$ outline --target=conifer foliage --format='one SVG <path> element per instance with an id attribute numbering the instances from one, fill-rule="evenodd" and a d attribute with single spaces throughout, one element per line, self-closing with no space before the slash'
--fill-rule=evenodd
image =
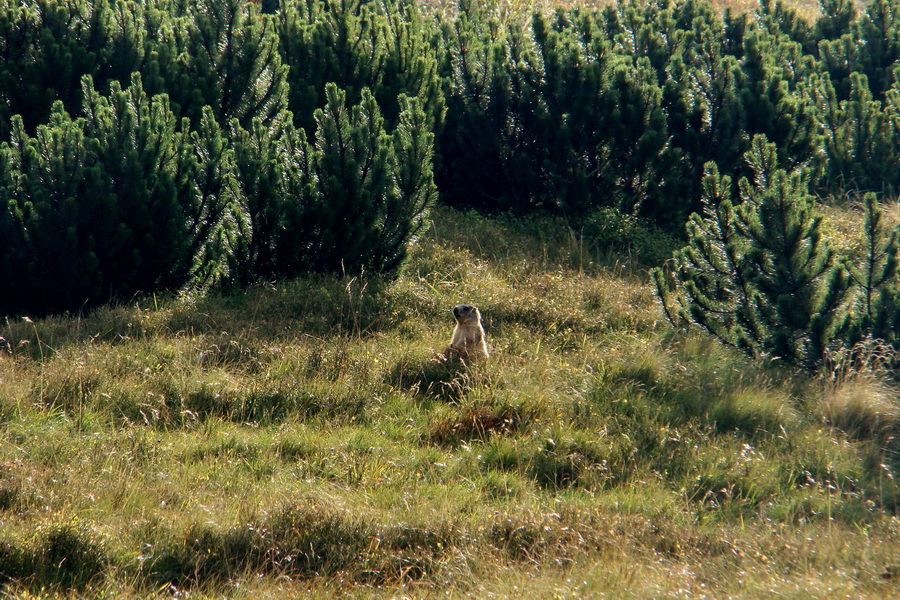
<path id="1" fill-rule="evenodd" d="M 615 210 L 678 229 L 693 212 L 678 295 L 689 318 L 732 345 L 810 366 L 832 340 L 892 335 L 894 318 L 885 308 L 897 278 L 889 263 L 870 263 L 871 278 L 834 257 L 822 235 L 810 194 L 860 193 L 894 194 L 900 186 L 900 0 L 874 0 L 861 9 L 851 0 L 821 0 L 821 16 L 806 21 L 782 1 L 762 0 L 752 14 L 721 13 L 708 0 L 622 0 L 601 8 L 562 8 L 522 14 L 505 2 L 458 0 L 455 10 L 425 16 L 416 0 L 72 0 L 0 0 L 0 224 L 5 312 L 71 310 L 144 292 L 245 283 L 309 272 L 396 273 L 438 194 L 445 203 L 492 211 L 557 213 L 579 227 Z M 814 313 L 835 305 L 848 322 L 817 319 Z M 891 237 L 879 226 L 872 229 L 881 257 Z M 863 311 L 851 298 L 868 285 L 871 293 Z M 760 165 L 778 165 L 761 176 Z"/>
<path id="2" fill-rule="evenodd" d="M 0 228 L 7 242 L 0 250 L 0 298 L 3 312 L 76 310 L 106 301 L 128 299 L 138 292 L 174 289 L 188 282 L 204 252 L 208 235 L 198 235 L 199 226 L 217 231 L 225 219 L 220 197 L 202 199 L 198 179 L 201 164 L 193 143 L 198 140 L 175 117 L 164 94 L 149 98 L 143 89 L 138 75 L 126 90 L 114 83 L 108 96 L 97 93 L 89 77 L 83 83 L 84 117 L 72 118 L 58 101 L 47 124 L 38 126 L 35 136 L 28 136 L 21 118 L 14 118 L 11 142 L 0 149 L 3 181 L 0 193 L 6 209 L 0 215 Z M 190 210 L 198 210 L 203 217 L 200 221 Z"/>
<path id="3" fill-rule="evenodd" d="M 47 120 L 54 102 L 61 100 L 66 108 L 79 107 L 81 99 L 81 76 L 95 75 L 103 53 L 110 43 L 104 21 L 108 8 L 106 0 L 42 0 L 31 2 L 17 2 L 6 0 L 0 3 L 0 125 L 1 139 L 7 139 L 11 130 L 11 117 L 19 114 L 27 132 L 33 132 L 37 125 Z"/>
<path id="4" fill-rule="evenodd" d="M 855 342 L 866 337 L 883 340 L 896 347 L 900 346 L 900 283 L 897 278 L 900 255 L 900 228 L 889 225 L 883 210 L 874 194 L 870 193 L 863 198 L 863 212 L 864 216 L 862 244 L 847 262 L 848 273 L 857 291 L 852 309 L 854 317 L 851 341 Z"/>
<path id="5" fill-rule="evenodd" d="M 314 114 L 317 126 L 313 140 L 309 143 L 303 130 L 294 128 L 290 112 L 283 113 L 275 126 L 265 126 L 258 118 L 245 130 L 235 120 L 232 125 L 239 185 L 248 224 L 232 257 L 232 271 L 240 282 L 263 277 L 291 277 L 303 272 L 372 273 L 394 274 L 404 259 L 407 242 L 422 230 L 428 210 L 437 196 L 432 174 L 433 135 L 428 129 L 426 115 L 416 99 L 400 96 L 399 124 L 391 132 L 387 127 L 372 93 L 363 87 L 361 103 L 349 107 L 345 95 L 335 84 L 327 84 L 325 106 Z"/>
<path id="6" fill-rule="evenodd" d="M 283 65 L 278 50 L 278 40 L 272 18 L 258 13 L 253 4 L 244 0 L 199 0 L 189 3 L 184 15 L 174 22 L 177 44 L 183 66 L 173 71 L 177 80 L 167 83 L 167 91 L 182 108 L 182 114 L 197 119 L 204 105 L 213 107 L 219 120 L 224 123 L 236 118 L 246 126 L 256 116 L 266 123 L 286 105 L 287 83 L 287 66 Z"/>
<path id="7" fill-rule="evenodd" d="M 829 344 L 843 327 L 841 307 L 848 287 L 846 274 L 821 234 L 821 218 L 815 214 L 814 204 L 801 174 L 777 168 L 776 146 L 757 136 L 746 158 L 756 176 L 753 182 L 742 178 L 736 198 L 729 177 L 720 175 L 715 165 L 710 163 L 703 181 L 703 214 L 693 214 L 687 228 L 689 244 L 674 256 L 673 283 L 658 269 L 653 273 L 660 295 L 665 302 L 673 302 L 679 316 L 705 330 L 727 344 L 742 349 L 752 356 L 767 356 L 812 368 L 819 365 Z"/>
<path id="8" fill-rule="evenodd" d="M 343 90 L 349 103 L 360 103 L 364 87 L 374 96 L 389 127 L 396 126 L 401 109 L 399 98 L 401 94 L 418 97 L 432 130 L 443 120 L 444 101 L 437 72 L 437 55 L 431 43 L 432 32 L 413 0 L 389 0 L 381 2 L 362 0 L 325 0 L 314 2 L 303 0 L 285 0 L 277 13 L 277 29 L 282 60 L 290 66 L 288 104 L 297 125 L 311 133 L 316 125 L 313 111 L 326 105 L 326 83 L 333 83 Z"/>
<path id="9" fill-rule="evenodd" d="M 448 200 L 490 209 L 525 211 L 540 208 L 581 217 L 597 204 L 617 204 L 631 211 L 657 192 L 656 174 L 666 147 L 667 138 L 661 93 L 648 61 L 628 58 L 615 52 L 594 14 L 560 11 L 551 17 L 536 13 L 527 27 L 501 22 L 489 6 L 463 0 L 459 19 L 443 28 L 447 50 L 443 67 L 447 76 L 448 116 L 440 146 L 445 169 L 440 180 Z"/>
<path id="10" fill-rule="evenodd" d="M 900 313 L 897 309 L 898 292 L 898 229 L 887 225 L 874 193 L 863 199 L 864 216 L 863 243 L 842 261 L 832 250 L 822 232 L 821 220 L 802 174 L 778 168 L 775 146 L 756 137 L 746 159 L 756 176 L 753 182 L 741 179 L 736 197 L 729 177 L 720 175 L 714 163 L 708 164 L 703 183 L 703 212 L 691 216 L 687 227 L 688 245 L 674 255 L 672 271 L 652 270 L 657 293 L 671 322 L 698 326 L 724 343 L 746 351 L 752 357 L 768 357 L 812 370 L 821 367 L 830 351 L 850 348 L 862 340 L 876 338 L 896 345 Z"/>
<path id="11" fill-rule="evenodd" d="M 434 134 L 444 112 L 434 56 L 421 16 L 411 3 L 390 4 L 362 1 L 335 4 L 292 1 L 266 5 L 240 0 L 211 1 L 33 0 L 0 3 L 0 121 L 0 312 L 7 314 L 82 310 L 104 302 L 127 300 L 140 293 L 246 283 L 308 272 L 395 274 L 402 264 L 408 243 L 421 231 L 437 193 L 433 179 Z M 295 45 L 287 44 L 292 33 L 301 33 Z"/>

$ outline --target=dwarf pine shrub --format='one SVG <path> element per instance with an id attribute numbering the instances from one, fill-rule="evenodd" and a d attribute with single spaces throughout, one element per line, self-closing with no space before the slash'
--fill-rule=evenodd
<path id="1" fill-rule="evenodd" d="M 652 272 L 661 298 L 676 290 L 677 313 L 689 323 L 699 327 L 725 343 L 743 350 L 752 356 L 768 356 L 811 368 L 820 365 L 830 344 L 834 342 L 846 325 L 842 308 L 849 285 L 845 269 L 838 263 L 820 231 L 821 222 L 800 172 L 789 173 L 777 167 L 775 146 L 758 137 L 747 159 L 757 173 L 754 183 L 744 178 L 739 183 L 740 195 L 735 199 L 730 180 L 710 164 L 704 182 L 704 214 L 693 214 L 687 228 L 689 245 L 674 255 L 673 281 L 668 280 L 659 268 Z"/>
<path id="2" fill-rule="evenodd" d="M 888 222 L 874 194 L 864 196 L 862 242 L 845 256 L 837 256 L 821 228 L 821 219 L 801 173 L 789 173 L 778 167 L 774 147 L 757 138 L 746 158 L 757 175 L 754 183 L 742 178 L 736 198 L 729 177 L 721 175 L 711 162 L 704 180 L 704 213 L 692 215 L 687 227 L 689 245 L 674 254 L 674 267 L 670 276 L 657 268 L 651 273 L 668 318 L 698 327 L 727 344 L 741 349 L 752 356 L 765 356 L 812 369 L 829 366 L 837 354 L 852 362 L 858 358 L 858 349 L 874 339 L 896 347 L 898 325 L 896 303 L 900 283 L 897 276 L 898 230 Z"/>
<path id="3" fill-rule="evenodd" d="M 112 84 L 109 96 L 98 94 L 89 78 L 84 81 L 84 117 L 72 118 L 58 102 L 49 123 L 39 126 L 34 137 L 28 134 L 20 117 L 13 120 L 13 140 L 0 148 L 3 182 L 0 188 L 4 209 L 0 216 L 0 229 L 6 242 L 0 252 L 2 312 L 75 311 L 113 300 L 127 300 L 137 293 L 175 289 L 187 283 L 209 241 L 225 222 L 221 197 L 202 197 L 202 189 L 198 182 L 200 162 L 191 160 L 195 151 L 189 132 L 177 121 L 164 95 L 148 97 L 137 74 L 128 89 Z M 206 229 L 205 235 L 198 235 L 198 228 Z"/>

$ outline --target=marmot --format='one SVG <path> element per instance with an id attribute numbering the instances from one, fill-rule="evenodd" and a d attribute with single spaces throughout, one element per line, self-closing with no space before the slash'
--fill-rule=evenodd
<path id="1" fill-rule="evenodd" d="M 444 359 L 449 359 L 454 353 L 464 360 L 476 360 L 490 357 L 485 334 L 481 321 L 481 314 L 476 306 L 461 304 L 454 307 L 452 311 L 457 323 L 453 332 L 450 344 L 443 354 Z"/>

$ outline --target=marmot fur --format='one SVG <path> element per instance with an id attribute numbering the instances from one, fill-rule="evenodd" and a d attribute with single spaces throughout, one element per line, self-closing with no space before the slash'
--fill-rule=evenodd
<path id="1" fill-rule="evenodd" d="M 481 320 L 481 315 L 477 307 L 465 304 L 461 304 L 454 307 L 452 311 L 456 321 L 450 344 L 443 354 L 444 359 L 448 359 L 454 354 L 467 361 L 489 358 L 489 353 L 485 334 Z"/>

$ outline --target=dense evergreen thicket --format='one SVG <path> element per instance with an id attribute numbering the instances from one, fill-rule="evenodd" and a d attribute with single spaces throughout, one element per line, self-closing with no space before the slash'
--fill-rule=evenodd
<path id="1" fill-rule="evenodd" d="M 752 356 L 768 356 L 812 368 L 820 366 L 832 341 L 849 325 L 849 314 L 842 308 L 849 288 L 846 269 L 838 262 L 821 231 L 821 218 L 817 216 L 802 173 L 778 168 L 776 146 L 760 136 L 754 139 L 746 161 L 754 167 L 754 179 L 741 178 L 736 194 L 728 176 L 720 174 L 715 163 L 709 163 L 703 181 L 703 212 L 692 216 L 688 224 L 689 245 L 675 254 L 675 280 L 680 293 L 674 298 L 672 311 L 728 344 L 742 349 Z M 661 270 L 653 271 L 664 302 L 670 300 L 671 287 Z"/>
<path id="2" fill-rule="evenodd" d="M 77 310 L 143 293 L 197 286 L 242 283 L 309 272 L 395 273 L 403 261 L 407 244 L 423 227 L 437 192 L 433 180 L 434 130 L 444 115 L 435 54 L 422 16 L 409 1 L 280 2 L 275 6 L 237 0 L 186 2 L 179 0 L 0 1 L 0 203 L 0 312 L 9 314 Z"/>
<path id="3" fill-rule="evenodd" d="M 0 0 L 0 138 L 2 227 L 0 312 L 71 310 L 139 293 L 197 285 L 240 283 L 307 272 L 397 272 L 409 241 L 421 230 L 438 190 L 444 203 L 495 211 L 559 213 L 577 224 L 591 223 L 610 210 L 645 217 L 677 231 L 693 212 L 689 236 L 730 201 L 759 261 L 787 260 L 790 249 L 756 248 L 751 225 L 777 182 L 803 215 L 812 195 L 855 192 L 893 193 L 900 184 L 900 0 L 875 0 L 860 12 L 852 0 L 821 0 L 821 15 L 809 23 L 779 1 L 763 0 L 753 14 L 720 13 L 706 0 L 621 0 L 615 5 L 519 15 L 495 3 L 464 0 L 440 15 L 424 15 L 413 0 L 198 0 Z M 759 183 L 753 159 L 764 146 L 786 175 Z M 805 361 L 812 350 L 795 339 L 777 351 Z M 791 316 L 750 306 L 743 309 L 777 324 Z M 722 196 L 710 197 L 707 164 L 714 163 Z M 752 339 L 729 324 L 718 333 L 730 341 Z M 740 343 L 761 353 L 776 352 L 761 341 Z M 875 326 L 847 325 L 858 336 Z M 809 283 L 831 276 L 831 265 Z M 799 329 L 814 326 L 798 316 Z"/>
<path id="4" fill-rule="evenodd" d="M 900 139 L 900 84 L 897 79 L 900 44 L 900 4 L 895 0 L 876 0 L 860 15 L 851 0 L 821 0 L 822 15 L 809 24 L 780 2 L 763 0 L 754 15 L 720 14 L 704 0 L 638 2 L 625 0 L 601 10 L 574 10 L 535 15 L 529 22 L 505 18 L 498 9 L 463 0 L 457 17 L 442 24 L 443 60 L 448 110 L 440 146 L 444 162 L 439 181 L 445 201 L 494 210 L 528 211 L 538 206 L 579 218 L 600 206 L 614 205 L 664 223 L 683 222 L 700 204 L 702 171 L 709 160 L 735 179 L 751 175 L 742 158 L 755 135 L 765 135 L 775 146 L 779 162 L 785 169 L 808 169 L 811 189 L 821 193 L 856 191 L 893 192 L 900 183 L 897 162 Z"/>
<path id="5" fill-rule="evenodd" d="M 0 150 L 0 192 L 6 202 L 6 210 L 0 214 L 0 236 L 4 241 L 0 271 L 0 297 L 6 310 L 77 308 L 84 301 L 129 296 L 139 291 L 178 286 L 186 281 L 204 250 L 206 239 L 197 239 L 196 227 L 218 227 L 222 206 L 211 207 L 204 213 L 205 223 L 190 221 L 188 213 L 203 201 L 192 184 L 196 162 L 189 159 L 194 149 L 185 131 L 179 127 L 164 95 L 148 98 L 137 75 L 127 91 L 113 83 L 108 97 L 99 96 L 86 76 L 83 94 L 85 118 L 74 120 L 56 103 L 46 124 L 39 125 L 33 137 L 26 132 L 22 117 L 13 118 L 11 141 Z"/>

